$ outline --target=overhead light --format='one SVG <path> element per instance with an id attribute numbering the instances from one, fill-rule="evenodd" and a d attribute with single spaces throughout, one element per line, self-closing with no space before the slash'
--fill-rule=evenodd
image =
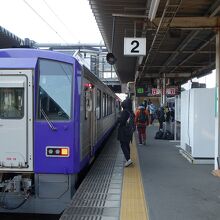
<path id="1" fill-rule="evenodd" d="M 148 18 L 149 16 L 150 21 L 152 21 L 156 16 L 156 12 L 157 12 L 160 1 L 161 0 L 152 0 L 151 3 Z"/>

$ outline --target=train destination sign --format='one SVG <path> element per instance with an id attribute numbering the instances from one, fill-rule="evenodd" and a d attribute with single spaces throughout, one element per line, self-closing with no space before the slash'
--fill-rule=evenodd
<path id="1" fill-rule="evenodd" d="M 145 55 L 146 55 L 146 38 L 124 38 L 124 55 L 136 56 Z"/>

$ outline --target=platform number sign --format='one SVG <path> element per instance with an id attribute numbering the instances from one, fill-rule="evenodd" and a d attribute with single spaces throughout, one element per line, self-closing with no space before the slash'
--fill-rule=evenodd
<path id="1" fill-rule="evenodd" d="M 136 56 L 145 55 L 146 55 L 146 38 L 124 38 L 124 55 Z"/>

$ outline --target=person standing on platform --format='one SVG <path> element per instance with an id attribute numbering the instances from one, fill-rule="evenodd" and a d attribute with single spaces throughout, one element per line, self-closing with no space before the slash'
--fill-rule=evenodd
<path id="1" fill-rule="evenodd" d="M 123 101 L 121 105 L 123 109 L 118 120 L 119 121 L 118 134 L 117 139 L 120 141 L 121 147 L 122 150 L 126 160 L 125 167 L 126 167 L 132 164 L 133 163 L 130 157 L 130 142 L 132 141 L 133 131 L 131 132 L 129 131 L 128 126 L 128 121 L 132 119 L 134 113 L 132 111 L 132 103 L 130 99 L 128 97 L 127 99 Z"/>
<path id="2" fill-rule="evenodd" d="M 137 127 L 139 141 L 139 145 L 140 144 L 144 143 L 142 144 L 146 145 L 146 128 L 149 124 L 149 114 L 148 110 L 145 109 L 143 104 L 140 104 L 138 108 L 135 113 L 135 123 Z"/>
<path id="3" fill-rule="evenodd" d="M 160 107 L 157 114 L 158 119 L 159 123 L 159 130 L 163 130 L 163 122 L 165 122 L 165 115 L 164 108 L 162 107 Z"/>
<path id="4" fill-rule="evenodd" d="M 146 100 L 143 101 L 143 103 L 146 110 L 148 106 L 148 101 Z"/>
<path id="5" fill-rule="evenodd" d="M 150 118 L 150 124 L 153 124 L 153 122 L 155 118 L 156 111 L 156 107 L 152 102 L 149 106 Z"/>

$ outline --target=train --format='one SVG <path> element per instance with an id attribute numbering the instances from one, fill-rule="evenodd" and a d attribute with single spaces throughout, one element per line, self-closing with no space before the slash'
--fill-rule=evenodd
<path id="1" fill-rule="evenodd" d="M 76 190 L 76 185 L 80 173 L 92 163 L 104 141 L 117 123 L 118 112 L 120 111 L 120 99 L 109 87 L 102 82 L 85 66 L 80 58 L 53 51 L 27 48 L 0 49 L 0 212 L 58 214 L 62 212 L 69 203 Z"/>

